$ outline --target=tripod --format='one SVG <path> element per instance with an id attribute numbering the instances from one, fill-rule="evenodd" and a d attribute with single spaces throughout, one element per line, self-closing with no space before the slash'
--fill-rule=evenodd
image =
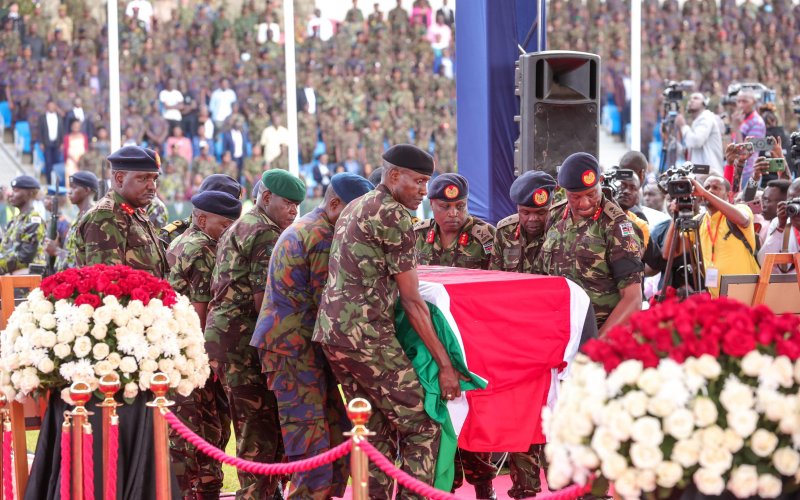
<path id="1" fill-rule="evenodd" d="M 681 211 L 674 216 L 675 233 L 673 237 L 665 271 L 663 285 L 658 295 L 658 302 L 663 301 L 666 297 L 666 291 L 672 280 L 673 268 L 677 248 L 681 244 L 681 256 L 683 264 L 684 292 L 678 292 L 682 299 L 696 293 L 701 293 L 704 286 L 704 277 L 705 273 L 703 267 L 702 251 L 700 247 L 699 232 L 699 221 L 692 218 L 692 211 L 686 212 Z M 684 238 L 690 238 L 693 236 L 695 244 L 688 250 L 683 243 Z M 690 274 L 692 279 L 690 288 L 686 288 L 690 285 Z"/>

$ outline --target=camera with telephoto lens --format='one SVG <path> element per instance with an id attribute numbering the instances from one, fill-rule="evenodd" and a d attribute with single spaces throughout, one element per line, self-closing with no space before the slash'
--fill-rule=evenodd
<path id="1" fill-rule="evenodd" d="M 621 168 L 617 166 L 614 166 L 603 174 L 601 184 L 601 190 L 607 199 L 615 199 L 618 193 L 620 181 L 631 180 L 637 175 L 633 170 Z"/>
<path id="2" fill-rule="evenodd" d="M 752 92 L 757 102 L 764 103 L 775 102 L 776 92 L 760 82 L 752 82 L 748 83 L 733 83 L 729 85 L 727 95 L 721 99 L 721 105 L 735 105 L 738 94 L 742 91 L 747 91 Z"/>
<path id="3" fill-rule="evenodd" d="M 788 201 L 786 205 L 786 213 L 787 217 L 792 218 L 800 215 L 800 198 L 795 198 Z"/>
<path id="4" fill-rule="evenodd" d="M 798 96 L 793 97 L 792 102 L 792 109 L 794 114 L 799 115 L 800 115 L 800 95 Z"/>
<path id="5" fill-rule="evenodd" d="M 687 162 L 680 166 L 673 166 L 660 176 L 658 183 L 659 188 L 670 196 L 670 198 L 676 201 L 678 212 L 678 217 L 686 217 L 690 218 L 694 215 L 693 192 L 693 185 L 691 181 L 695 174 L 707 174 L 711 171 L 709 165 L 696 165 L 689 162 Z"/>

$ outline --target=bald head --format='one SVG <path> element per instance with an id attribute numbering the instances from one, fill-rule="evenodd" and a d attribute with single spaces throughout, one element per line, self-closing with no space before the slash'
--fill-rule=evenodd
<path id="1" fill-rule="evenodd" d="M 629 169 L 634 171 L 638 177 L 640 185 L 644 182 L 644 178 L 648 167 L 648 161 L 644 154 L 638 151 L 629 151 L 623 155 L 619 162 L 619 167 L 623 169 Z"/>

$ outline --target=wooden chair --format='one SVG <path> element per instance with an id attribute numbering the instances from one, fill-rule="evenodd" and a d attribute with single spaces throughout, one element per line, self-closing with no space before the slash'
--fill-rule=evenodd
<path id="1" fill-rule="evenodd" d="M 770 276 L 775 265 L 782 264 L 794 264 L 795 270 L 797 274 L 798 287 L 800 287 L 800 253 L 788 254 L 790 253 L 781 253 L 779 254 L 767 254 L 764 260 L 756 287 L 751 305 L 756 305 L 763 304 L 770 281 Z"/>
<path id="2" fill-rule="evenodd" d="M 25 415 L 25 405 L 15 401 L 10 404 L 10 412 L 12 431 L 12 441 L 14 453 L 14 475 L 16 486 L 15 490 L 18 500 L 24 498 L 28 477 L 27 449 L 25 431 L 29 429 L 39 429 L 38 425 L 34 426 L 26 426 Z M 35 275 L 21 275 L 19 276 L 0 276 L 0 330 L 5 329 L 8 321 L 15 308 L 15 289 L 24 289 L 31 290 L 37 288 L 41 282 L 41 276 Z M 38 403 L 31 400 L 32 405 L 38 405 L 38 411 L 40 418 L 39 423 L 46 407 L 46 398 L 41 398 Z"/>

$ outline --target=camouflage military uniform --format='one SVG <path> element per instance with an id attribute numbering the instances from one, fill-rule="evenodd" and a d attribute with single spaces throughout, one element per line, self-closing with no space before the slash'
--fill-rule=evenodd
<path id="1" fill-rule="evenodd" d="M 329 279 L 322 297 L 313 340 L 323 344 L 323 349 L 348 399 L 363 397 L 371 402 L 374 410 L 367 427 L 377 435 L 370 441 L 386 456 L 396 458 L 398 433 L 403 470 L 424 482 L 432 484 L 441 428 L 424 411 L 424 392 L 412 365 L 395 336 L 394 309 L 399 293 L 393 275 L 415 269 L 414 237 L 411 219 L 406 208 L 394 200 L 386 186 L 380 186 L 348 205 L 337 223 L 330 255 Z M 370 463 L 370 498 L 390 498 L 394 482 L 376 467 Z M 401 491 L 399 498 L 421 498 L 406 491 Z"/>
<path id="2" fill-rule="evenodd" d="M 181 235 L 185 233 L 192 225 L 192 217 L 190 216 L 184 219 L 173 221 L 162 227 L 159 231 L 159 239 L 163 244 L 165 249 L 168 249 L 172 243 L 174 241 Z"/>
<path id="3" fill-rule="evenodd" d="M 170 268 L 168 280 L 177 293 L 187 296 L 192 303 L 208 303 L 211 299 L 211 276 L 215 263 L 216 242 L 199 229 L 193 227 L 172 242 L 167 253 L 167 260 Z M 188 397 L 175 395 L 176 406 L 172 409 L 193 431 L 217 448 L 224 449 L 230 437 L 231 422 L 230 411 L 223 389 L 218 379 L 212 375 L 203 388 L 198 388 Z M 223 484 L 223 472 L 219 462 L 200 452 L 170 428 L 170 453 L 178 484 L 184 498 L 195 498 L 195 492 L 204 499 L 214 494 L 218 497 Z"/>
<path id="4" fill-rule="evenodd" d="M 34 209 L 20 213 L 10 221 L 0 243 L 0 274 L 7 274 L 26 269 L 31 264 L 45 264 L 44 250 L 42 245 L 45 235 L 45 224 L 43 219 Z"/>
<path id="5" fill-rule="evenodd" d="M 319 344 L 311 342 L 321 293 L 327 279 L 329 255 L 334 228 L 322 208 L 316 208 L 287 229 L 281 236 L 271 257 L 265 295 L 258 323 L 250 344 L 259 349 L 263 368 L 270 388 L 276 395 L 285 450 L 290 461 L 305 459 L 324 452 L 346 440 L 343 433 L 351 427 L 333 374 Z M 326 500 L 332 496 L 340 497 L 344 494 L 349 474 L 347 460 L 341 459 L 334 464 L 327 464 L 308 472 L 296 473 L 291 477 L 290 498 Z"/>
<path id="6" fill-rule="evenodd" d="M 59 272 L 69 268 L 73 268 L 77 267 L 76 256 L 76 235 L 78 223 L 85 214 L 87 212 L 79 212 L 70 225 L 64 240 L 63 250 L 59 252 L 56 259 L 55 268 Z"/>
<path id="7" fill-rule="evenodd" d="M 602 326 L 620 299 L 619 291 L 632 284 L 641 283 L 643 266 L 640 256 L 641 249 L 633 225 L 619 206 L 604 198 L 594 217 L 573 221 L 567 206 L 559 219 L 551 224 L 535 265 L 535 273 L 566 277 L 578 284 L 587 292 L 594 307 L 598 329 Z"/>
<path id="8" fill-rule="evenodd" d="M 88 266 L 96 264 L 120 264 L 147 271 L 158 277 L 165 277 L 167 273 L 167 266 L 165 253 L 156 235 L 156 231 L 142 209 L 133 209 L 117 192 L 111 191 L 98 202 L 78 223 L 75 236 L 75 260 L 78 267 Z"/>
<path id="9" fill-rule="evenodd" d="M 230 405 L 237 442 L 237 456 L 243 459 L 267 463 L 279 462 L 284 454 L 275 394 L 267 388 L 266 378 L 262 373 L 257 350 L 249 345 L 258 315 L 253 298 L 254 294 L 264 290 L 270 256 L 282 229 L 269 219 L 263 207 L 256 205 L 225 231 L 217 246 L 217 263 L 212 276 L 212 298 L 209 307 L 205 332 L 206 346 L 213 369 L 221 381 Z M 278 484 L 278 476 L 261 476 L 239 471 L 240 486 L 237 498 L 272 496 Z"/>
<path id="10" fill-rule="evenodd" d="M 539 239 L 528 241 L 529 237 L 519 224 L 519 214 L 515 213 L 503 219 L 498 223 L 494 241 L 492 256 L 489 269 L 530 274 L 535 272 L 534 267 L 535 261 L 544 240 L 544 235 Z M 562 201 L 554 204 L 550 210 L 550 225 L 557 216 L 562 216 L 566 201 Z"/>
<path id="11" fill-rule="evenodd" d="M 419 222 L 414 227 L 416 238 L 416 254 L 419 265 L 436 265 L 475 269 L 488 269 L 492 252 L 495 228 L 489 224 L 470 215 L 459 233 L 459 237 L 454 240 L 448 248 L 442 248 L 439 230 L 433 218 Z"/>
<path id="12" fill-rule="evenodd" d="M 150 221 L 158 231 L 168 223 L 168 210 L 164 203 L 157 197 L 155 197 L 145 210 L 146 214 Z"/>

